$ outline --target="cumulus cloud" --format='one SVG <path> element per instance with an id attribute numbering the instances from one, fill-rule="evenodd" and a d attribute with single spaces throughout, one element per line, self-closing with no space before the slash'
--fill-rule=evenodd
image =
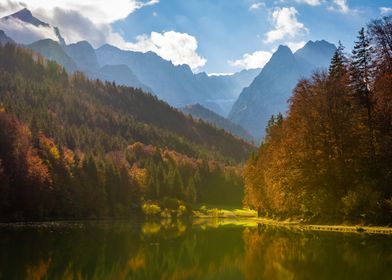
<path id="1" fill-rule="evenodd" d="M 153 32 L 149 35 L 142 35 L 137 37 L 135 42 L 127 42 L 120 33 L 113 31 L 111 24 L 116 21 L 126 18 L 129 14 L 140 8 L 157 4 L 160 0 L 113 0 L 109 1 L 105 0 L 59 0 L 55 1 L 39 0 L 29 0 L 27 5 L 19 2 L 9 0 L 3 4 L 0 3 L 0 8 L 2 16 L 7 15 L 20 9 L 26 7 L 32 11 L 35 16 L 59 28 L 67 44 L 74 43 L 83 40 L 89 41 L 95 48 L 107 43 L 114 45 L 120 48 L 125 49 L 143 52 L 151 51 L 156 53 L 164 59 L 172 61 L 174 65 L 188 64 L 193 70 L 198 68 L 204 66 L 207 60 L 199 55 L 197 52 L 198 43 L 196 38 L 186 33 L 180 33 L 173 31 L 161 33 Z M 39 39 L 46 38 L 57 40 L 52 28 L 34 27 L 16 20 L 9 28 L 11 37 L 17 41 L 23 43 L 30 43 Z M 28 26 L 22 33 L 23 26 Z"/>
<path id="2" fill-rule="evenodd" d="M 230 65 L 247 69 L 253 69 L 260 68 L 264 67 L 266 63 L 271 59 L 272 53 L 267 51 L 257 51 L 250 54 L 247 53 L 243 55 L 244 56 L 240 59 L 232 61 L 228 61 Z"/>
<path id="3" fill-rule="evenodd" d="M 336 11 L 341 13 L 346 14 L 350 12 L 350 9 L 347 3 L 347 0 L 332 0 L 333 4 L 327 8 L 332 11 Z"/>
<path id="4" fill-rule="evenodd" d="M 163 33 L 153 32 L 149 35 L 142 35 L 137 37 L 137 42 L 133 43 L 125 43 L 125 48 L 136 51 L 145 52 L 151 51 L 156 53 L 163 58 L 171 61 L 175 65 L 187 64 L 194 70 L 203 66 L 208 61 L 197 53 L 198 44 L 196 38 L 186 33 L 181 33 L 173 31 L 169 31 Z"/>
<path id="5" fill-rule="evenodd" d="M 297 3 L 301 3 L 306 4 L 313 6 L 317 6 L 322 4 L 323 0 L 296 0 Z"/>
<path id="6" fill-rule="evenodd" d="M 249 8 L 250 11 L 257 10 L 261 8 L 261 7 L 265 7 L 265 3 L 261 2 L 255 2 L 257 3 L 253 3 Z"/>
<path id="7" fill-rule="evenodd" d="M 306 42 L 307 41 L 302 41 L 298 42 L 288 42 L 286 43 L 289 48 L 290 48 L 292 52 L 295 52 L 300 49 L 304 46 L 305 46 Z"/>
<path id="8" fill-rule="evenodd" d="M 138 9 L 152 5 L 157 4 L 160 0 L 109 0 L 63 0 L 50 1 L 46 0 L 28 0 L 26 4 L 22 1 L 12 1 L 8 0 L 3 6 L 7 7 L 6 11 L 1 11 L 1 13 L 8 12 L 13 9 L 14 11 L 26 6 L 35 13 L 40 15 L 49 19 L 53 17 L 54 10 L 58 8 L 65 10 L 70 10 L 82 12 L 84 16 L 88 18 L 95 23 L 109 23 L 126 18 L 131 13 Z"/>
<path id="9" fill-rule="evenodd" d="M 83 16 L 79 12 L 70 10 L 64 10 L 60 8 L 55 8 L 53 11 L 53 17 L 50 22 L 55 26 L 59 27 L 62 35 L 65 39 L 67 43 L 74 43 L 79 41 L 86 40 L 90 42 L 94 47 L 98 47 L 107 42 L 113 43 L 113 38 L 116 38 L 115 42 L 120 41 L 117 37 L 121 37 L 120 34 L 114 33 L 111 28 L 110 24 L 99 23 L 95 23 L 88 18 Z"/>
<path id="10" fill-rule="evenodd" d="M 53 28 L 45 26 L 35 26 L 31 24 L 27 24 L 18 19 L 14 18 L 10 18 L 6 20 L 0 20 L 0 30 L 2 30 L 14 40 L 17 42 L 24 44 L 29 44 L 42 39 L 48 39 L 57 40 L 57 37 L 55 33 Z"/>
<path id="11" fill-rule="evenodd" d="M 274 26 L 274 29 L 266 33 L 265 43 L 271 43 L 276 41 L 281 40 L 287 37 L 294 38 L 299 35 L 304 35 L 302 34 L 308 33 L 308 30 L 303 23 L 299 22 L 297 18 L 298 12 L 294 7 L 285 7 L 281 8 L 277 8 L 273 11 L 271 16 L 272 22 Z"/>
<path id="12" fill-rule="evenodd" d="M 392 13 L 392 8 L 390 7 L 380 7 L 380 11 L 381 15 L 386 15 Z"/>

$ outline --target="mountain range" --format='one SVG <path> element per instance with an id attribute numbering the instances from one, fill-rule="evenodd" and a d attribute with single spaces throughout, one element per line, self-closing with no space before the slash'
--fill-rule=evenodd
<path id="1" fill-rule="evenodd" d="M 304 47 L 293 54 L 289 48 L 281 45 L 263 69 L 244 70 L 235 74 L 223 76 L 212 76 L 205 73 L 193 73 L 188 65 L 180 65 L 176 66 L 152 52 L 144 53 L 120 49 L 107 43 L 96 50 L 87 40 L 67 45 L 59 29 L 34 17 L 29 10 L 24 9 L 16 13 L 0 19 L 3 23 L 15 19 L 36 26 L 43 26 L 53 29 L 57 37 L 57 41 L 49 39 L 40 40 L 25 46 L 51 60 L 55 61 L 61 65 L 70 73 L 80 71 L 86 74 L 89 78 L 109 81 L 121 85 L 131 86 L 153 94 L 177 108 L 193 108 L 188 113 L 245 138 L 250 134 L 259 139 L 263 138 L 265 125 L 272 114 L 287 111 L 287 101 L 299 78 L 309 76 L 314 69 L 327 67 L 336 46 L 324 41 L 308 42 Z M 1 30 L 0 35 L 0 43 L 12 42 L 23 43 L 16 38 L 11 38 L 12 34 L 7 35 Z M 211 118 L 211 112 L 220 116 Z M 188 106 L 197 103 L 200 107 Z M 229 120 L 222 121 L 227 116 Z M 240 126 L 244 127 L 238 130 Z"/>
<path id="2" fill-rule="evenodd" d="M 199 104 L 193 104 L 185 107 L 181 109 L 184 113 L 191 115 L 193 118 L 200 119 L 226 131 L 234 135 L 242 138 L 251 142 L 254 140 L 251 134 L 249 133 L 239 125 L 233 123 L 229 120 L 206 108 Z"/>
<path id="3" fill-rule="evenodd" d="M 309 41 L 305 46 L 294 53 L 286 46 L 280 46 L 260 73 L 253 81 L 249 87 L 244 88 L 228 116 L 231 121 L 240 125 L 248 131 L 251 131 L 253 136 L 260 140 L 264 137 L 265 128 L 269 119 L 280 112 L 284 114 L 288 108 L 288 100 L 291 95 L 293 90 L 299 79 L 310 76 L 313 71 L 320 69 L 327 68 L 336 49 L 335 45 L 329 43 L 324 41 Z"/>

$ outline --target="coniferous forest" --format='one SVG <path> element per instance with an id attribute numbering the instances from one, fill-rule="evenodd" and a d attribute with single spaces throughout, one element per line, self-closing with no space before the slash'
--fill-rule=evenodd
<path id="1" fill-rule="evenodd" d="M 244 171 L 246 195 L 244 200 L 245 204 L 257 209 L 260 215 L 272 217 L 300 217 L 307 221 L 314 222 L 340 223 L 345 222 L 390 224 L 392 220 L 392 68 L 392 16 L 370 22 L 366 29 L 360 30 L 351 54 L 346 54 L 342 44 L 337 48 L 328 71 L 319 71 L 314 73 L 311 78 L 299 81 L 289 101 L 289 110 L 285 118 L 281 114 L 271 117 L 265 139 L 258 152 L 248 162 Z"/>
<path id="2" fill-rule="evenodd" d="M 12 44 L 0 47 L 0 215 L 2 220 L 59 219 L 126 217 L 140 210 L 142 204 L 150 201 L 159 203 L 169 209 L 177 209 L 180 201 L 188 209 L 193 203 L 231 203 L 240 205 L 243 190 L 240 165 L 255 147 L 202 121 L 196 121 L 154 97 L 139 90 L 96 80 L 89 80 L 81 72 L 70 76 L 58 65 L 30 51 Z"/>

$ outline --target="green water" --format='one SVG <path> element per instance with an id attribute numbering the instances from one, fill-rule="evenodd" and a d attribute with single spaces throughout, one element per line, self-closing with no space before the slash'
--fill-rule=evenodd
<path id="1" fill-rule="evenodd" d="M 356 279 L 392 279 L 392 237 L 380 235 L 350 234 L 318 232 L 298 232 L 277 227 L 221 225 L 214 223 L 189 224 L 164 222 L 106 222 L 84 223 L 56 223 L 27 226 L 0 227 L 0 279 L 164 279 Z"/>

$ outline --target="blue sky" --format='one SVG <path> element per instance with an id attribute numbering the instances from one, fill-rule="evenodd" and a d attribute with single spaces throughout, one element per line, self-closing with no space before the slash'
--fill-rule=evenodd
<path id="1" fill-rule="evenodd" d="M 325 39 L 335 44 L 340 39 L 349 51 L 359 29 L 367 23 L 370 19 L 379 17 L 381 12 L 380 7 L 392 8 L 392 1 L 388 0 L 350 0 L 345 2 L 349 10 L 343 10 L 333 1 L 320 1 L 320 5 L 308 5 L 313 1 L 269 1 L 235 0 L 162 0 L 158 4 L 135 11 L 124 20 L 114 23 L 114 29 L 122 33 L 126 40 L 135 41 L 136 36 L 143 34 L 149 34 L 153 31 L 162 33 L 171 30 L 192 35 L 197 39 L 198 45 L 197 52 L 207 60 L 206 64 L 198 69 L 208 72 L 234 72 L 242 68 L 233 66 L 228 62 L 238 60 L 245 54 L 251 54 L 257 51 L 271 52 L 280 44 L 290 44 L 301 43 L 311 40 Z M 293 37 L 289 34 L 280 39 L 270 42 L 266 42 L 266 34 L 275 27 L 272 14 L 276 9 L 293 7 L 297 11 L 296 18 L 304 27 L 302 31 L 294 32 Z"/>
<path id="2" fill-rule="evenodd" d="M 165 59 L 170 60 L 175 64 L 187 64 L 196 72 L 204 71 L 208 73 L 230 73 L 263 66 L 280 44 L 286 44 L 295 51 L 309 40 L 323 39 L 336 44 L 340 39 L 349 52 L 359 29 L 372 19 L 392 14 L 392 0 L 386 0 L 108 0 L 58 0 L 54 1 L 40 0 L 0 0 L 0 17 L 27 6 L 38 17 L 59 28 L 67 43 L 87 40 L 95 47 L 99 47 L 106 42 L 124 49 L 146 52 L 153 51 Z M 31 27 L 23 30 L 18 22 L 0 22 L 0 28 L 4 29 L 12 36 L 24 39 L 23 44 L 41 38 L 56 38 L 52 29 Z"/>

